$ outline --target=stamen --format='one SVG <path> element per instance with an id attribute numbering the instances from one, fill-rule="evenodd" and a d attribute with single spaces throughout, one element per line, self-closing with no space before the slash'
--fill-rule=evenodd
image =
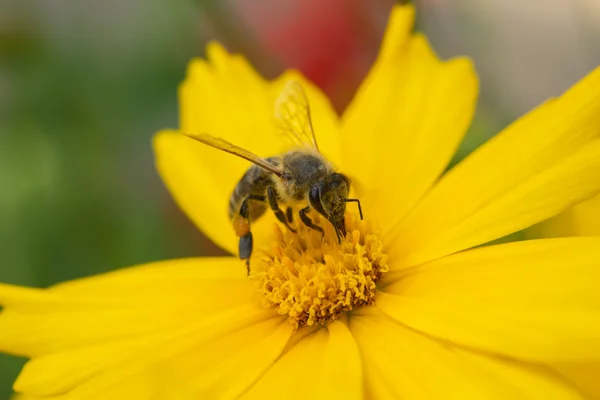
<path id="1" fill-rule="evenodd" d="M 341 313 L 363 306 L 375 304 L 376 283 L 388 270 L 388 257 L 383 250 L 383 244 L 368 221 L 360 221 L 357 215 L 347 213 L 346 219 L 347 234 L 339 244 L 334 230 L 329 222 L 313 213 L 310 218 L 325 230 L 324 236 L 300 222 L 296 222 L 297 233 L 293 233 L 278 224 L 274 228 L 274 238 L 272 248 L 256 262 L 256 271 L 253 277 L 264 297 L 264 306 L 275 308 L 279 314 L 288 316 L 289 321 L 299 327 L 306 325 L 323 324 L 338 319 Z"/>

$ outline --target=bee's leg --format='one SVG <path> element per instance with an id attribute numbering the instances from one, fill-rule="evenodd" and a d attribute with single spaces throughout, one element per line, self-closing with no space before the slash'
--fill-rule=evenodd
<path id="1" fill-rule="evenodd" d="M 277 201 L 277 197 L 275 191 L 272 187 L 267 187 L 267 194 L 268 200 L 270 207 L 279 221 L 285 225 L 291 232 L 296 233 L 296 230 L 291 227 L 286 219 L 285 215 L 281 209 L 280 209 Z"/>
<path id="2" fill-rule="evenodd" d="M 311 209 L 310 207 L 305 207 L 299 211 L 300 220 L 308 227 L 315 230 L 320 232 L 322 235 L 322 239 L 324 236 L 324 230 L 319 226 L 313 223 L 311 219 L 309 218 L 307 214 Z"/>
<path id="3" fill-rule="evenodd" d="M 293 216 L 293 211 L 292 207 L 287 207 L 286 212 L 286 218 L 288 222 L 288 223 L 292 223 L 294 219 Z"/>
<path id="4" fill-rule="evenodd" d="M 246 262 L 247 272 L 248 276 L 250 272 L 250 259 L 253 248 L 253 238 L 250 229 L 250 212 L 248 202 L 250 200 L 265 201 L 264 196 L 259 196 L 249 195 L 242 201 L 238 215 L 234 219 L 234 229 L 237 235 L 240 237 L 238 250 L 240 259 L 245 260 Z"/>
<path id="5" fill-rule="evenodd" d="M 248 233 L 239 239 L 239 255 L 240 259 L 245 259 L 245 263 L 247 268 L 247 276 L 249 276 L 250 270 L 250 258 L 252 253 L 253 247 L 253 239 L 252 234 L 249 230 Z"/>

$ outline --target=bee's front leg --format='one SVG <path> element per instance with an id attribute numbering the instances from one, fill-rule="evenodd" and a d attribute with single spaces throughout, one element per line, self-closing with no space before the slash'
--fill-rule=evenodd
<path id="1" fill-rule="evenodd" d="M 311 209 L 311 207 L 305 207 L 299 211 L 300 220 L 308 227 L 317 231 L 321 233 L 322 235 L 322 239 L 324 236 L 324 229 L 314 223 L 313 222 L 307 214 Z"/>
<path id="2" fill-rule="evenodd" d="M 293 214 L 293 208 L 289 206 L 288 206 L 286 210 L 286 218 L 289 223 L 292 223 L 294 219 Z"/>
<path id="3" fill-rule="evenodd" d="M 279 207 L 275 190 L 269 186 L 267 189 L 267 196 L 270 207 L 279 221 L 285 225 L 291 232 L 296 233 L 296 230 L 291 227 L 284 213 Z"/>

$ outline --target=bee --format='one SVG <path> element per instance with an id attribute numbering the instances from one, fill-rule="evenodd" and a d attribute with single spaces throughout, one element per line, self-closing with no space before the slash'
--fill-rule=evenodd
<path id="1" fill-rule="evenodd" d="M 301 85 L 296 81 L 289 81 L 285 86 L 275 104 L 275 118 L 281 130 L 296 143 L 296 147 L 280 155 L 262 158 L 225 140 L 204 133 L 198 134 L 183 133 L 187 136 L 209 146 L 240 157 L 253 163 L 238 182 L 229 199 L 229 213 L 235 234 L 239 237 L 239 258 L 245 260 L 248 276 L 250 272 L 250 262 L 253 246 L 251 223 L 261 217 L 268 208 L 273 211 L 277 219 L 291 231 L 297 232 L 290 224 L 293 220 L 292 206 L 302 205 L 298 212 L 300 221 L 306 226 L 319 232 L 324 236 L 324 229 L 312 221 L 308 214 L 311 209 L 316 211 L 332 224 L 337 235 L 338 243 L 342 242 L 340 235 L 346 236 L 345 217 L 346 203 L 351 202 L 357 203 L 361 220 L 363 216 L 359 198 L 349 198 L 350 184 L 349 178 L 336 170 L 332 164 L 320 153 L 312 124 L 310 110 L 306 95 Z M 283 212 L 279 205 L 288 205 L 287 212 Z"/>

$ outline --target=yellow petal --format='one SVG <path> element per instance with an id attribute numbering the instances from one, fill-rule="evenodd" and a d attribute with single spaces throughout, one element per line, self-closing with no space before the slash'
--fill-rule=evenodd
<path id="1" fill-rule="evenodd" d="M 600 67 L 555 100 L 548 102 L 520 119 L 476 151 L 442 178 L 397 230 L 390 255 L 402 267 L 416 265 L 455 252 L 487 242 L 522 229 L 557 214 L 600 191 L 600 79 Z"/>
<path id="2" fill-rule="evenodd" d="M 293 331 L 293 326 L 282 319 L 276 317 L 241 329 L 207 335 L 202 331 L 190 330 L 183 335 L 171 335 L 153 341 L 148 338 L 148 342 L 141 345 L 131 341 L 132 348 L 126 345 L 103 349 L 83 348 L 39 358 L 28 363 L 15 386 L 16 390 L 39 395 L 56 394 L 69 392 L 66 398 L 85 399 L 123 398 L 130 399 L 164 398 L 175 399 L 219 398 L 235 399 L 260 377 L 278 357 Z"/>
<path id="3" fill-rule="evenodd" d="M 342 171 L 350 176 L 368 218 L 377 220 L 385 233 L 404 216 L 434 183 L 447 165 L 463 137 L 471 120 L 475 107 L 478 83 L 471 62 L 466 59 L 456 59 L 446 62 L 440 61 L 422 35 L 410 35 L 414 18 L 414 6 L 396 6 L 392 12 L 379 56 L 372 69 L 343 118 L 343 158 Z"/>
<path id="4" fill-rule="evenodd" d="M 20 394 L 16 394 L 10 398 L 12 399 L 10 400 L 39 400 L 42 398 L 35 396 L 31 396 Z M 48 399 L 47 396 L 46 399 Z"/>
<path id="5" fill-rule="evenodd" d="M 66 283 L 46 290 L 21 288 L 0 284 L 0 304 L 7 306 L 0 316 L 0 350 L 10 353 L 31 356 L 36 356 L 80 346 L 167 332 L 199 321 L 200 315 L 205 319 L 224 312 L 239 312 L 241 324 L 246 317 L 249 324 L 268 318 L 272 311 L 261 308 L 254 286 L 246 277 L 244 268 L 233 258 L 179 259 L 125 269 L 112 273 Z"/>
<path id="6" fill-rule="evenodd" d="M 228 199 L 238 179 L 242 176 L 243 172 L 239 172 L 239 168 L 234 172 L 221 173 L 221 166 L 228 168 L 229 164 L 225 158 L 218 163 L 208 158 L 209 153 L 199 145 L 194 143 L 188 138 L 175 131 L 162 131 L 154 137 L 154 148 L 157 168 L 163 181 L 178 205 L 195 224 L 203 232 L 215 243 L 232 254 L 237 254 L 237 239 L 234 233 L 228 214 Z M 224 176 L 228 177 L 230 187 L 219 184 L 224 181 Z"/>
<path id="7" fill-rule="evenodd" d="M 258 75 L 242 56 L 228 54 L 219 44 L 211 43 L 207 49 L 209 61 L 197 60 L 191 62 L 186 79 L 180 89 L 181 126 L 179 132 L 194 133 L 206 133 L 223 138 L 262 157 L 279 155 L 290 147 L 290 143 L 276 127 L 274 119 L 274 104 L 285 83 L 291 79 L 298 81 L 305 89 L 311 109 L 311 116 L 321 151 L 335 162 L 339 157 L 337 118 L 328 100 L 321 91 L 309 82 L 299 72 L 289 71 L 270 83 Z M 245 160 L 200 144 L 174 131 L 163 131 L 155 137 L 154 146 L 158 171 L 177 203 L 199 228 L 220 246 L 232 253 L 237 253 L 237 241 L 227 213 L 229 198 L 238 182 L 251 164 Z M 269 213 L 253 226 L 255 243 L 265 243 L 261 238 L 270 233 L 275 219 Z"/>
<path id="8" fill-rule="evenodd" d="M 277 362 L 248 392 L 243 398 L 248 399 L 284 398 L 289 399 L 363 399 L 361 362 L 357 346 L 346 326 L 341 322 L 337 321 L 328 325 L 327 329 L 322 329 L 304 338 L 280 358 Z"/>
<path id="9" fill-rule="evenodd" d="M 172 260 L 151 264 L 66 283 L 45 290 L 22 288 L 6 285 L 0 286 L 0 303 L 6 307 L 0 315 L 0 347 L 2 351 L 26 355 L 33 358 L 26 364 L 15 385 L 15 389 L 28 395 L 45 396 L 68 394 L 68 398 L 168 398 L 197 398 L 201 396 L 232 398 L 244 391 L 278 358 L 293 332 L 293 326 L 269 309 L 262 308 L 253 286 L 236 260 L 229 258 Z"/>
<path id="10" fill-rule="evenodd" d="M 579 364 L 561 364 L 552 366 L 556 370 L 579 389 L 583 393 L 590 399 L 600 399 L 600 382 L 597 380 L 600 375 L 600 362 L 595 363 Z"/>
<path id="11" fill-rule="evenodd" d="M 600 236 L 600 195 L 577 205 L 557 216 L 532 227 L 529 233 L 533 236 L 538 237 L 557 237 L 580 236 Z"/>
<path id="12" fill-rule="evenodd" d="M 377 298 L 377 306 L 392 318 L 414 329 L 445 341 L 510 357 L 544 363 L 600 361 L 600 243 L 600 238 L 571 238 L 520 242 L 480 248 L 456 254 L 413 269 L 404 278 L 395 273 L 396 282 L 384 288 Z"/>
<path id="13" fill-rule="evenodd" d="M 393 322 L 375 308 L 364 308 L 350 320 L 350 329 L 360 348 L 364 365 L 366 391 L 369 398 L 409 399 L 413 400 L 440 399 L 577 399 L 581 398 L 576 391 L 562 381 L 560 377 L 541 368 L 526 364 L 479 354 L 451 345 L 446 342 L 434 340 Z"/>

